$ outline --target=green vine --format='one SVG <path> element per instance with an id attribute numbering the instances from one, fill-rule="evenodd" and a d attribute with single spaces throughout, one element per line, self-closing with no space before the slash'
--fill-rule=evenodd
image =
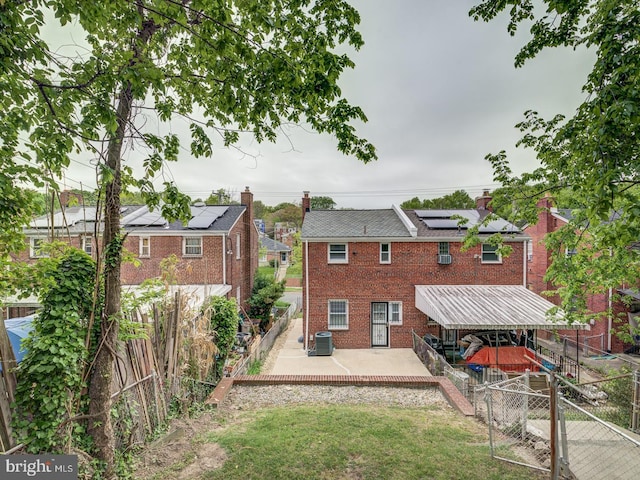
<path id="1" fill-rule="evenodd" d="M 24 346 L 27 352 L 17 370 L 18 381 L 13 426 L 20 441 L 26 445 L 30 453 L 64 451 L 74 438 L 84 439 L 82 425 L 73 422 L 73 418 L 84 413 L 84 404 L 81 400 L 81 393 L 85 385 L 82 378 L 83 366 L 87 359 L 85 341 L 88 318 L 93 307 L 92 303 L 95 274 L 95 263 L 87 254 L 77 249 L 69 248 L 51 264 L 52 268 L 44 274 L 50 281 L 41 293 L 42 309 L 34 319 L 32 332 L 25 341 Z"/>
<path id="2" fill-rule="evenodd" d="M 124 242 L 126 238 L 126 234 L 119 233 L 121 234 L 116 235 L 115 238 L 106 245 L 104 250 L 105 268 L 113 269 L 120 263 L 123 250 Z"/>
<path id="3" fill-rule="evenodd" d="M 214 343 L 218 353 L 215 373 L 216 379 L 221 377 L 223 371 L 224 363 L 235 343 L 239 320 L 237 309 L 237 305 L 235 299 L 226 299 L 222 297 L 211 296 L 205 301 L 202 307 L 201 313 L 210 319 L 210 325 L 213 332 Z"/>

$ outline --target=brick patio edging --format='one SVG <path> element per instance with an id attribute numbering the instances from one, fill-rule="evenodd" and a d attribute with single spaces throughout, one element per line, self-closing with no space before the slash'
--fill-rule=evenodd
<path id="1" fill-rule="evenodd" d="M 214 408 L 218 407 L 224 400 L 234 384 L 251 386 L 266 385 L 331 385 L 338 386 L 342 385 L 367 386 L 414 387 L 437 387 L 449 403 L 453 407 L 466 416 L 474 416 L 474 408 L 468 400 L 459 391 L 448 378 L 439 376 L 375 376 L 353 375 L 242 375 L 232 378 L 227 376 L 221 380 L 207 400 L 206 403 Z"/>

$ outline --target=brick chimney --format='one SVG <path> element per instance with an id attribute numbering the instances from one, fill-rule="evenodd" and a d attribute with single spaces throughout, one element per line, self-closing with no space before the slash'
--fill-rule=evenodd
<path id="1" fill-rule="evenodd" d="M 59 196 L 60 200 L 60 203 L 63 208 L 66 208 L 71 206 L 83 206 L 84 204 L 82 195 L 68 190 L 63 190 L 65 191 L 60 192 Z M 74 199 L 73 205 L 71 205 L 72 203 L 71 199 Z"/>
<path id="2" fill-rule="evenodd" d="M 493 211 L 492 207 L 490 205 L 492 198 L 489 192 L 489 190 L 484 190 L 482 196 L 478 197 L 477 196 L 475 200 L 476 202 L 476 208 L 479 210 L 487 210 L 491 212 Z"/>
<path id="3" fill-rule="evenodd" d="M 304 195 L 302 199 L 302 221 L 304 221 L 305 214 L 310 211 L 311 207 L 311 199 L 309 195 L 309 191 L 304 191 L 303 193 Z"/>
<path id="4" fill-rule="evenodd" d="M 241 193 L 240 204 L 246 207 L 249 218 L 253 223 L 253 195 L 250 190 L 249 186 L 246 186 L 244 191 Z"/>
<path id="5" fill-rule="evenodd" d="M 554 231 L 557 227 L 557 222 L 552 214 L 555 207 L 555 200 L 547 193 L 543 197 L 539 199 L 536 205 L 538 209 L 538 221 L 536 225 L 541 235 L 544 235 Z"/>
<path id="6" fill-rule="evenodd" d="M 555 290 L 552 282 L 545 280 L 545 276 L 548 269 L 551 264 L 551 252 L 548 251 L 543 241 L 546 235 L 554 231 L 558 228 L 558 220 L 554 217 L 555 205 L 554 199 L 548 193 L 537 201 L 538 215 L 538 221 L 525 227 L 525 232 L 531 236 L 531 257 L 528 262 L 528 280 L 531 290 L 539 294 L 544 291 L 551 290 Z M 555 303 L 554 299 L 549 300 Z"/>
<path id="7" fill-rule="evenodd" d="M 244 264 L 244 281 L 242 287 L 242 296 L 244 299 L 248 298 L 253 287 L 255 272 L 258 267 L 258 232 L 254 222 L 253 199 L 253 195 L 248 186 L 246 186 L 240 197 L 240 204 L 246 208 L 243 218 L 243 231 L 242 252 L 241 257 Z"/>

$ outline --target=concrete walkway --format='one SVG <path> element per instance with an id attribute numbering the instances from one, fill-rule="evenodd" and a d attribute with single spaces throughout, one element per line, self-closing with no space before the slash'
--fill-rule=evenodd
<path id="1" fill-rule="evenodd" d="M 222 403 L 234 384 L 245 385 L 346 385 L 427 388 L 438 388 L 449 403 L 463 415 L 467 417 L 474 417 L 474 408 L 449 379 L 432 375 L 422 363 L 411 349 L 359 349 L 349 350 L 335 349 L 330 356 L 307 356 L 299 339 L 302 335 L 302 318 L 292 319 L 293 325 L 286 334 L 284 344 L 279 348 L 278 355 L 270 371 L 257 375 L 243 375 L 223 378 L 206 401 L 214 408 Z"/>
<path id="2" fill-rule="evenodd" d="M 286 265 L 280 265 L 276 271 L 275 276 L 276 283 L 284 280 L 286 276 L 288 265 L 284 264 Z"/>
<path id="3" fill-rule="evenodd" d="M 401 376 L 431 376 L 431 374 L 411 349 L 384 348 L 372 349 L 334 349 L 331 356 L 307 356 L 303 344 L 298 341 L 302 334 L 302 318 L 292 319 L 294 325 L 290 330 L 271 371 L 270 375 L 373 375 L 380 376 L 384 375 Z"/>
<path id="4" fill-rule="evenodd" d="M 577 480 L 599 480 L 603 478 L 610 480 L 629 480 L 638 478 L 640 470 L 640 435 L 614 425 L 612 430 L 603 423 L 592 421 L 566 420 L 566 442 L 568 449 L 569 468 Z M 534 433 L 548 442 L 550 438 L 550 422 L 546 420 L 527 420 L 528 424 L 533 427 Z M 630 438 L 628 439 L 616 432 L 621 432 Z"/>

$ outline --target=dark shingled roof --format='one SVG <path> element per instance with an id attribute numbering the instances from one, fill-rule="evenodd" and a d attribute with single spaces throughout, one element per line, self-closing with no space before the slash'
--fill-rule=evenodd
<path id="1" fill-rule="evenodd" d="M 382 210 L 311 210 L 305 214 L 302 230 L 302 238 L 308 239 L 317 238 L 411 238 L 411 233 L 394 210 L 390 209 Z"/>
<path id="2" fill-rule="evenodd" d="M 369 238 L 390 239 L 422 239 L 436 241 L 450 241 L 463 240 L 467 232 L 465 228 L 429 228 L 423 220 L 426 210 L 409 210 L 382 209 L 378 210 L 311 210 L 305 214 L 302 230 L 302 239 L 308 240 L 317 239 L 365 239 Z M 516 227 L 503 221 L 499 223 L 511 226 L 513 230 L 505 232 L 509 239 L 520 241 L 531 238 L 526 234 L 518 231 Z M 482 220 L 490 212 L 471 210 L 467 211 L 457 210 L 450 210 L 456 214 L 467 212 L 467 217 L 477 217 Z M 478 234 L 480 238 L 486 238 L 495 232 Z"/>
<path id="3" fill-rule="evenodd" d="M 287 245 L 281 242 L 272 239 L 266 236 L 261 236 L 260 241 L 261 247 L 267 248 L 267 251 L 278 252 L 287 251 L 291 251 L 291 248 Z"/>

